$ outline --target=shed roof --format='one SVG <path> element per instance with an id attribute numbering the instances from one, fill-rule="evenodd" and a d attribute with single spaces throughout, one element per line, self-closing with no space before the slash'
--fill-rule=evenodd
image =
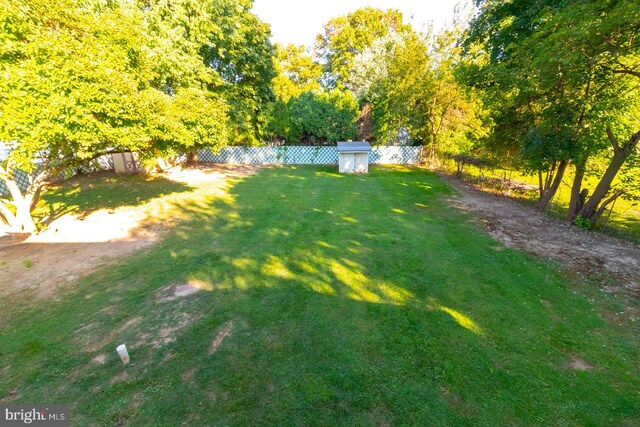
<path id="1" fill-rule="evenodd" d="M 338 153 L 343 152 L 371 152 L 371 147 L 369 142 L 363 141 L 350 141 L 346 142 L 337 142 L 337 149 Z"/>

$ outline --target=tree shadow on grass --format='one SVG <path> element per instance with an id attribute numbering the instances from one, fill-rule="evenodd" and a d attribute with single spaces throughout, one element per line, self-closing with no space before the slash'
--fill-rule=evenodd
<path id="1" fill-rule="evenodd" d="M 91 213 L 101 209 L 113 209 L 125 206 L 139 206 L 159 197 L 174 193 L 192 191 L 194 187 L 159 176 L 150 176 L 138 174 L 119 175 L 112 172 L 102 172 L 94 174 L 75 177 L 53 186 L 43 195 L 42 199 L 35 212 L 35 216 L 42 218 L 44 223 L 48 224 L 63 215 L 69 213 L 77 214 L 80 219 L 85 219 Z"/>
<path id="2" fill-rule="evenodd" d="M 491 249 L 497 242 L 479 233 L 476 225 L 438 200 L 446 188 L 431 175 L 421 171 L 373 171 L 369 176 L 331 176 L 329 168 L 274 168 L 237 182 L 226 197 L 180 206 L 188 221 L 150 251 L 85 278 L 62 302 L 42 312 L 37 321 L 11 319 L 30 334 L 11 329 L 3 339 L 16 381 L 0 380 L 6 390 L 21 382 L 24 401 L 38 401 L 45 392 L 50 401 L 75 402 L 79 424 L 107 424 L 124 416 L 133 424 L 273 424 L 394 425 L 481 425 L 542 423 L 602 424 L 604 420 L 629 420 L 637 406 L 617 386 L 632 367 L 632 348 L 623 349 L 621 335 L 584 316 L 591 307 L 564 286 L 558 275 L 521 252 Z M 590 363 L 614 360 L 607 376 L 578 375 L 564 366 L 567 351 L 583 354 Z M 130 345 L 133 363 L 124 372 L 113 349 L 122 341 Z M 202 290 L 183 298 L 171 294 L 172 288 L 191 281 Z M 601 356 L 602 347 L 618 351 Z M 70 347 L 76 351 L 74 357 L 64 357 Z"/>

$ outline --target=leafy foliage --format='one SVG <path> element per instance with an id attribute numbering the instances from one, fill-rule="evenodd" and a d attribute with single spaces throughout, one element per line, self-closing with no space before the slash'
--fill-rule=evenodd
<path id="1" fill-rule="evenodd" d="M 252 0 L 207 0 L 210 5 L 209 25 L 213 24 L 216 28 L 207 34 L 207 43 L 201 46 L 201 53 L 205 64 L 213 68 L 224 81 L 220 92 L 231 105 L 230 113 L 233 129 L 233 143 L 255 145 L 261 143 L 265 134 L 268 117 L 266 115 L 265 106 L 274 99 L 271 81 L 275 74 L 273 59 L 274 49 L 269 40 L 270 28 L 251 13 Z"/>
<path id="2" fill-rule="evenodd" d="M 382 141 L 394 141 L 405 129 L 414 143 L 429 145 L 434 156 L 438 153 L 468 151 L 476 139 L 482 135 L 481 104 L 474 94 L 456 81 L 453 64 L 458 54 L 454 48 L 456 32 L 444 33 L 436 36 L 420 35 L 408 29 L 401 33 L 391 33 L 373 42 L 370 47 L 354 58 L 350 84 L 362 103 L 371 104 L 375 139 Z"/>
<path id="3" fill-rule="evenodd" d="M 128 2 L 91 3 L 68 0 L 57 2 L 41 0 L 22 7 L 16 4 L 2 12 L 4 49 L 2 67 L 3 73 L 0 124 L 0 138 L 16 143 L 10 159 L 16 167 L 32 171 L 36 155 L 46 162 L 81 161 L 111 149 L 140 151 L 143 155 L 200 145 L 217 146 L 227 144 L 229 104 L 217 92 L 207 89 L 220 85 L 221 80 L 215 70 L 205 65 L 199 52 L 207 36 L 197 30 L 211 32 L 211 2 L 192 9 L 191 2 L 153 3 L 143 10 Z"/>
<path id="4" fill-rule="evenodd" d="M 358 131 L 356 120 L 358 116 L 358 103 L 350 92 L 335 89 L 325 93 L 317 94 L 310 92 L 305 92 L 298 97 L 290 101 L 291 121 L 291 127 L 288 139 L 305 143 L 320 143 L 354 139 L 357 135 Z"/>
<path id="5" fill-rule="evenodd" d="M 48 176 L 53 176 L 70 165 L 82 163 L 111 150 L 137 150 L 146 159 L 204 146 L 219 147 L 227 144 L 231 138 L 252 144 L 260 139 L 264 120 L 261 105 L 272 98 L 270 80 L 273 75 L 268 27 L 249 12 L 251 1 L 208 0 L 197 2 L 186 0 L 173 1 L 157 0 L 144 2 L 85 0 L 35 0 L 30 2 L 12 1 L 0 10 L 0 140 L 9 142 L 13 149 L 9 157 L 0 168 L 0 179 L 13 181 L 16 168 L 32 171 L 39 167 L 40 173 L 25 194 L 11 184 L 14 208 L 3 208 L 0 214 L 8 221 L 13 215 L 12 209 L 26 209 L 26 196 L 35 197 Z"/>
<path id="6" fill-rule="evenodd" d="M 297 46 L 290 44 L 286 47 L 276 44 L 275 48 L 276 52 L 274 59 L 275 70 L 277 74 L 272 81 L 273 88 L 274 92 L 278 99 L 287 102 L 293 97 L 297 97 L 304 92 L 310 92 L 319 93 L 322 89 L 320 85 L 320 81 L 322 76 L 322 66 L 314 61 L 312 57 L 306 51 L 304 46 Z"/>
<path id="7" fill-rule="evenodd" d="M 273 142 L 284 140 L 289 143 L 317 144 L 355 138 L 357 131 L 356 119 L 358 114 L 358 104 L 349 91 L 323 89 L 320 83 L 323 68 L 305 51 L 304 47 L 291 45 L 284 47 L 277 45 L 274 60 L 278 74 L 273 80 L 274 91 L 277 97 L 277 101 L 269 104 L 269 114 L 268 135 Z"/>
<path id="8" fill-rule="evenodd" d="M 567 165 L 572 164 L 576 170 L 572 193 L 572 204 L 569 215 L 573 220 L 581 208 L 582 179 L 591 164 L 607 158 L 611 160 L 600 182 L 585 206 L 590 205 L 591 212 L 581 212 L 594 223 L 597 218 L 590 216 L 600 210 L 599 204 L 609 191 L 619 169 L 636 148 L 633 143 L 633 134 L 640 129 L 640 122 L 630 113 L 638 108 L 637 83 L 640 46 L 637 37 L 640 26 L 640 8 L 632 2 L 606 1 L 563 1 L 549 0 L 536 2 L 516 1 L 477 1 L 481 11 L 472 22 L 465 40 L 468 82 L 483 91 L 495 125 L 487 144 L 488 151 L 499 151 L 510 157 L 518 156 L 524 167 L 534 171 L 556 173 L 560 180 Z M 550 186 L 546 195 L 541 187 L 541 207 L 548 205 L 558 186 Z M 617 144 L 617 137 L 630 143 Z"/>
<path id="9" fill-rule="evenodd" d="M 373 41 L 394 31 L 399 32 L 408 27 L 403 24 L 402 15 L 398 10 L 390 9 L 385 11 L 369 7 L 365 7 L 343 16 L 331 19 L 324 27 L 324 32 L 318 35 L 316 47 L 318 55 L 326 61 L 325 71 L 326 73 L 324 83 L 329 87 L 344 86 L 349 80 L 352 61 L 355 56 L 371 45 Z"/>

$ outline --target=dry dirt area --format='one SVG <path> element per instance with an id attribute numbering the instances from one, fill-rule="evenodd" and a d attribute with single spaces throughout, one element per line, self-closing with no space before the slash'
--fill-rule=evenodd
<path id="1" fill-rule="evenodd" d="M 166 211 L 167 200 L 160 198 L 142 205 L 98 210 L 82 218 L 74 214 L 66 214 L 55 220 L 41 233 L 34 235 L 9 235 L 0 233 L 0 297 L 27 290 L 40 297 L 54 297 L 56 289 L 72 286 L 76 279 L 125 255 L 147 247 L 159 241 L 167 229 L 167 219 L 160 214 Z M 177 168 L 164 174 L 165 178 L 190 185 L 197 191 L 205 191 L 209 194 L 223 194 L 229 179 L 238 178 L 254 173 L 259 167 L 243 165 L 200 165 L 193 167 Z"/>
<path id="2" fill-rule="evenodd" d="M 454 177 L 441 175 L 458 193 L 450 198 L 456 207 L 477 213 L 489 234 L 509 247 L 521 249 L 542 257 L 548 257 L 558 260 L 570 269 L 584 276 L 607 278 L 609 283 L 604 289 L 613 292 L 622 291 L 634 298 L 640 298 L 640 244 L 622 240 L 599 233 L 583 230 L 569 224 L 565 221 L 538 213 L 531 206 L 527 206 L 509 198 L 476 189 Z"/>

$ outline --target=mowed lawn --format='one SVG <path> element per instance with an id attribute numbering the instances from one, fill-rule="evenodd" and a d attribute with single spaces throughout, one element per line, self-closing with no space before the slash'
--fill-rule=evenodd
<path id="1" fill-rule="evenodd" d="M 334 167 L 282 167 L 265 169 L 232 185 L 226 197 L 208 196 L 205 187 L 171 207 L 182 218 L 159 244 L 85 277 L 56 299 L 2 301 L 0 319 L 0 397 L 18 402 L 72 403 L 73 425 L 507 425 L 637 425 L 640 412 L 640 349 L 638 324 L 616 315 L 626 303 L 600 291 L 595 283 L 581 283 L 546 262 L 507 248 L 486 235 L 473 215 L 454 209 L 448 201 L 449 188 L 434 175 L 422 169 L 375 168 L 367 176 L 339 175 Z M 124 368 L 114 349 L 121 342 L 129 346 L 132 364 Z M 174 296 L 174 286 L 188 282 L 203 289 L 192 295 Z"/>

